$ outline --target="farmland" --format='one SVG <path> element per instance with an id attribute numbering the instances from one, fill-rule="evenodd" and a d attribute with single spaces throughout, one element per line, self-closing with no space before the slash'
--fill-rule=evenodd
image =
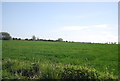
<path id="1" fill-rule="evenodd" d="M 72 76 L 70 77 L 69 74 L 68 70 L 64 70 L 65 68 L 69 69 L 73 71 L 73 75 L 75 74 L 74 71 L 78 70 L 79 71 L 84 71 L 87 73 L 88 71 L 88 75 L 92 77 L 90 78 L 95 78 L 91 76 L 93 76 L 95 74 L 93 73 L 98 74 L 102 76 L 98 77 L 102 79 L 107 78 L 107 79 L 110 77 L 116 78 L 118 75 L 118 45 L 116 44 L 99 44 L 95 43 L 91 44 L 90 43 L 64 42 L 59 42 L 31 41 L 27 41 L 7 40 L 3 40 L 2 43 L 2 56 L 3 78 L 6 79 L 11 79 L 18 78 L 16 79 L 31 78 L 54 79 L 67 78 L 75 78 Z M 31 72 L 31 69 L 35 69 L 33 70 Z M 29 74 L 24 74 L 24 73 L 28 73 Z M 93 74 L 93 75 L 91 75 L 92 72 Z M 90 75 L 89 72 L 90 72 L 91 72 Z M 98 79 L 99 78 L 95 77 L 96 78 Z M 79 77 L 81 76 L 76 76 Z M 86 76 L 82 77 L 83 78 Z M 64 78 L 63 77 L 64 74 Z"/>

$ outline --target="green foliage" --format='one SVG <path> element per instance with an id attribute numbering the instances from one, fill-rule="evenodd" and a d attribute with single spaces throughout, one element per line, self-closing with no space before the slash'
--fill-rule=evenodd
<path id="1" fill-rule="evenodd" d="M 49 64 L 37 62 L 33 62 L 31 63 L 26 61 L 25 63 L 25 61 L 13 60 L 10 59 L 8 60 L 3 61 L 3 79 L 83 79 L 92 80 L 92 79 L 101 81 L 104 80 L 109 80 L 113 81 L 118 78 L 112 75 L 114 74 L 112 74 L 108 72 L 102 73 L 104 72 L 100 72 L 93 68 L 89 68 L 86 66 L 70 65 L 54 64 L 49 63 Z M 8 67 L 9 66 L 11 67 Z"/>
<path id="2" fill-rule="evenodd" d="M 73 66 L 72 67 L 68 66 L 64 68 L 63 77 L 63 79 L 97 79 L 97 78 L 99 75 L 95 69 L 91 69 L 86 67 L 81 66 L 77 67 Z"/>
<path id="3" fill-rule="evenodd" d="M 0 39 L 5 40 L 10 40 L 11 38 L 10 34 L 6 32 L 0 32 Z"/>
<path id="4" fill-rule="evenodd" d="M 116 78 L 118 75 L 118 46 L 115 44 L 93 44 L 79 43 L 59 42 L 54 42 L 34 41 L 24 41 L 8 40 L 4 40 L 2 43 L 2 55 L 3 71 L 5 71 L 5 73 L 3 73 L 3 78 L 28 78 L 49 79 L 58 79 L 70 77 L 70 75 L 71 75 L 73 76 L 70 78 L 78 77 L 79 74 L 73 75 L 74 74 L 76 73 L 76 69 L 78 73 L 82 72 L 84 77 L 90 76 L 92 78 L 97 78 L 94 76 L 96 75 L 100 77 L 96 77 L 99 78 L 112 77 Z M 67 73 L 72 70 L 73 74 L 67 74 L 63 77 L 64 73 Z M 89 68 L 97 70 L 95 72 L 88 70 L 90 69 Z M 80 68 L 81 67 L 87 67 L 88 69 L 80 69 Z M 71 65 L 68 67 L 64 66 L 66 65 Z M 87 73 L 87 75 L 88 76 L 84 76 L 85 74 L 84 73 Z M 77 67 L 78 67 L 79 69 L 74 68 Z M 87 71 L 90 71 L 90 74 L 89 72 Z M 107 67 L 107 71 L 106 69 Z"/>
<path id="5" fill-rule="evenodd" d="M 36 40 L 36 38 L 33 34 L 32 39 L 32 40 Z"/>
<path id="6" fill-rule="evenodd" d="M 81 79 L 94 80 L 99 80 L 97 81 L 105 80 L 109 80 L 110 81 L 110 80 L 114 81 L 116 78 L 111 74 L 109 72 L 105 73 L 100 72 L 93 68 L 89 68 L 85 66 L 75 66 L 67 65 L 64 69 L 64 70 L 62 74 L 62 79 Z"/>
<path id="7" fill-rule="evenodd" d="M 40 72 L 39 73 L 40 70 L 39 65 L 36 63 L 25 62 L 21 62 L 17 60 L 13 60 L 9 59 L 10 60 L 4 60 L 3 62 L 3 66 L 2 64 L 3 68 L 3 71 L 8 71 L 9 73 L 10 75 L 10 73 L 15 76 L 17 76 L 15 78 L 19 79 L 20 78 L 24 78 L 22 77 L 26 78 L 28 77 L 31 78 L 35 78 L 37 74 L 38 75 Z M 5 78 L 4 75 L 3 78 Z"/>
<path id="8" fill-rule="evenodd" d="M 62 38 L 58 38 L 58 40 L 56 41 L 62 42 L 64 40 Z"/>

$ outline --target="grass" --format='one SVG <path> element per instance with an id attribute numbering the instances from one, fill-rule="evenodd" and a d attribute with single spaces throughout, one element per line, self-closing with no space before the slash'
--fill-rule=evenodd
<path id="1" fill-rule="evenodd" d="M 103 75 L 108 77 L 108 74 L 110 75 L 109 77 L 112 78 L 110 77 L 114 78 L 118 76 L 118 45 L 114 44 L 95 44 L 83 43 L 79 43 L 59 42 L 54 42 L 34 41 L 16 41 L 11 40 L 7 41 L 2 41 L 2 50 L 3 74 L 3 78 L 34 78 L 43 79 L 41 78 L 48 79 L 58 79 L 62 78 L 63 79 L 70 78 L 66 76 L 73 76 L 73 78 L 81 78 L 81 77 L 77 75 L 81 74 L 79 72 L 85 71 L 86 72 L 90 72 L 90 75 L 89 73 L 85 74 L 85 75 L 89 76 L 89 80 L 90 78 L 103 79 L 101 78 L 105 79 L 106 78 L 101 75 Z M 38 68 L 38 71 L 34 70 L 35 67 L 32 66 L 32 63 L 35 64 L 36 68 Z M 81 66 L 91 69 L 80 69 Z M 69 66 L 65 71 L 65 69 L 66 65 Z M 93 75 L 95 74 L 94 73 L 99 75 L 97 77 Z M 78 69 L 74 68 L 76 67 L 80 67 Z M 24 72 L 25 70 L 25 73 L 29 73 L 28 74 L 24 74 Z M 53 69 L 57 67 L 60 67 L 56 69 Z M 39 72 L 42 71 L 39 69 L 42 69 L 43 72 Z M 69 71 L 72 71 L 72 73 L 69 73 Z M 87 76 L 83 76 L 84 78 Z M 65 77 L 61 76 L 64 75 Z M 6 67 L 9 66 L 8 68 Z M 75 73 L 78 72 L 77 74 Z M 22 67 L 22 71 L 21 69 Z M 95 73 L 94 71 L 95 69 Z M 23 71 L 23 75 L 22 73 Z"/>

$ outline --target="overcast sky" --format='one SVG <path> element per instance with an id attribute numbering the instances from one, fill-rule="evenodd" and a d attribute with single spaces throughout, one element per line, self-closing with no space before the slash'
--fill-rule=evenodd
<path id="1" fill-rule="evenodd" d="M 42 39 L 55 39 L 62 38 L 65 40 L 71 41 L 90 42 L 117 42 L 118 40 L 118 3 L 116 2 L 4 2 L 2 5 L 3 13 L 2 18 L 3 16 L 2 23 L 3 21 L 2 31 L 8 32 L 10 33 L 12 37 L 25 38 L 30 38 L 34 35 L 39 38 Z"/>

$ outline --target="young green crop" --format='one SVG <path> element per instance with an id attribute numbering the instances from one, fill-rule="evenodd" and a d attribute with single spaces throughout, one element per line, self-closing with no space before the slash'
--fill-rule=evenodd
<path id="1" fill-rule="evenodd" d="M 65 65 L 82 66 L 86 66 L 89 68 L 93 68 L 100 72 L 104 72 L 103 73 L 107 71 L 107 72 L 111 73 L 115 76 L 119 75 L 118 74 L 118 45 L 116 44 L 97 44 L 79 43 L 61 42 L 54 42 L 36 41 L 22 41 L 4 40 L 2 43 L 2 53 L 3 65 L 4 67 L 4 61 L 7 60 L 5 59 L 16 60 L 15 65 L 11 67 L 13 68 L 20 69 L 21 67 L 16 65 L 18 62 L 18 65 L 22 65 L 27 68 L 27 67 L 31 67 L 31 65 L 29 63 L 25 65 L 24 64 L 26 62 L 34 62 L 32 63 L 40 62 L 46 65 L 43 67 L 47 68 L 47 65 L 45 64 L 60 64 Z M 51 71 L 52 68 L 47 70 L 50 70 L 43 73 L 47 74 L 45 73 L 52 74 L 48 72 Z M 19 61 L 22 61 L 23 63 L 23 64 L 19 64 Z M 5 69 L 5 76 L 7 73 L 7 69 Z M 55 78 L 59 78 L 56 76 L 50 76 Z M 41 77 L 43 77 L 42 75 Z M 3 75 L 4 77 L 4 74 Z"/>

